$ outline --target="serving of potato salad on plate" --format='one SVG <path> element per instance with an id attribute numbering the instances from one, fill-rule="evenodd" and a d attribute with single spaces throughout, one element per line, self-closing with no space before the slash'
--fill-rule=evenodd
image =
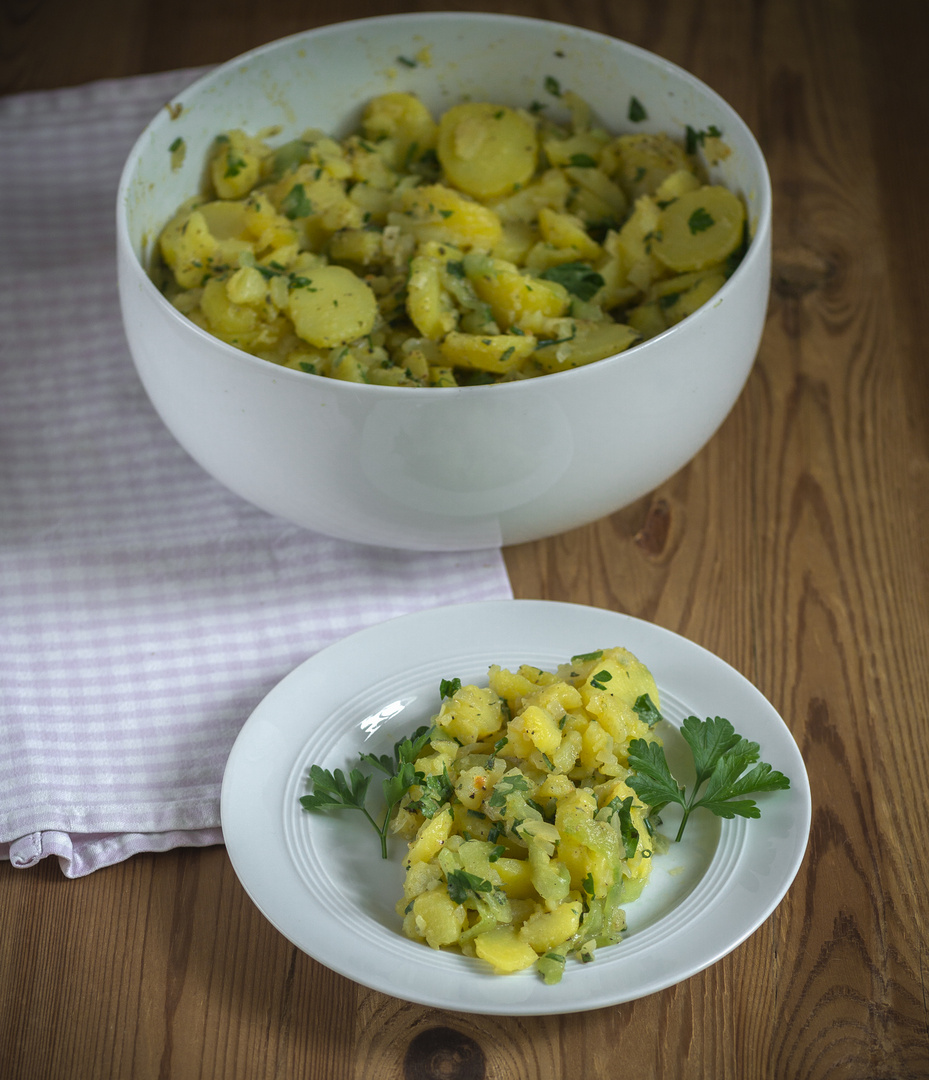
<path id="1" fill-rule="evenodd" d="M 679 139 L 665 133 L 607 133 L 584 101 L 549 78 L 543 101 L 521 107 L 474 101 L 460 102 L 435 119 L 420 99 L 406 92 L 384 93 L 366 103 L 358 130 L 340 140 L 315 129 L 274 148 L 274 132 L 227 131 L 215 137 L 208 164 L 208 191 L 185 202 L 160 234 L 154 280 L 176 308 L 209 333 L 264 360 L 310 374 L 388 386 L 445 387 L 523 379 L 572 369 L 616 354 L 676 324 L 712 297 L 739 263 L 748 242 L 744 203 L 733 191 L 705 179 L 703 160 L 721 160 L 729 153 L 719 130 L 687 131 Z M 646 118 L 635 97 L 630 101 L 630 126 Z"/>
<path id="2" fill-rule="evenodd" d="M 598 945 L 617 943 L 626 924 L 622 905 L 636 899 L 648 880 L 654 845 L 644 807 L 628 786 L 628 746 L 633 738 L 654 739 L 648 720 L 656 717 L 657 690 L 649 671 L 626 650 L 613 649 L 578 657 L 554 674 L 524 665 L 514 672 L 491 666 L 488 687 L 457 687 L 445 698 L 416 766 L 425 777 L 404 796 L 392 827 L 409 840 L 404 893 L 397 906 L 406 935 L 434 947 L 456 947 L 506 973 L 536 966 L 547 981 L 558 981 L 568 954 L 591 960 Z M 439 800 L 440 812 L 424 818 L 424 800 Z"/>
<path id="3" fill-rule="evenodd" d="M 379 822 L 366 807 L 370 774 L 310 765 L 302 807 L 309 812 L 358 809 L 378 832 L 384 859 L 390 834 L 406 843 L 403 890 L 395 907 L 405 935 L 434 949 L 451 949 L 486 962 L 490 972 L 507 975 L 534 967 L 547 984 L 559 983 L 569 958 L 590 962 L 598 948 L 619 943 L 626 925 L 624 906 L 637 899 L 648 882 L 654 856 L 667 850 L 672 841 L 657 831 L 665 805 L 678 804 L 684 811 L 674 842 L 680 841 L 690 814 L 701 808 L 723 818 L 761 816 L 752 794 L 790 787 L 788 778 L 759 760 L 759 745 L 740 736 L 726 718 L 686 718 L 680 732 L 693 754 L 696 780 L 688 794 L 671 773 L 656 726 L 662 721 L 657 685 L 648 668 L 627 649 L 615 647 L 577 655 L 551 672 L 524 663 L 514 671 L 492 664 L 486 687 L 442 679 L 439 710 L 428 724 L 395 744 L 393 755 L 360 754 L 361 761 L 384 773 L 382 788 L 386 809 Z"/>

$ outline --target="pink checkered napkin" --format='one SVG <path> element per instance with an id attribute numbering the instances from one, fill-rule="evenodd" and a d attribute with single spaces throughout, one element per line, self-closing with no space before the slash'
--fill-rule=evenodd
<path id="1" fill-rule="evenodd" d="M 389 617 L 441 604 L 512 596 L 500 553 L 410 554 L 352 545 L 306 532 L 254 509 L 210 479 L 177 445 L 148 404 L 128 355 L 119 314 L 115 276 L 114 209 L 120 169 L 137 135 L 157 109 L 200 73 L 188 71 L 0 99 L 0 605 L 0 856 L 23 868 L 55 854 L 67 876 L 80 876 L 139 852 L 220 843 L 219 792 L 226 757 L 240 726 L 263 695 L 299 661 L 342 636 Z"/>

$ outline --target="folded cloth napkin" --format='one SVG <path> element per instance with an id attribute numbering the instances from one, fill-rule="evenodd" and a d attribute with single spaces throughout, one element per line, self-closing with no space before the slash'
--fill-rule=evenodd
<path id="1" fill-rule="evenodd" d="M 23 868 L 55 854 L 67 876 L 77 877 L 140 852 L 220 843 L 219 794 L 226 757 L 241 725 L 264 694 L 296 664 L 333 641 L 376 621 L 441 604 L 512 596 L 499 551 L 427 554 L 374 549 L 312 534 L 259 511 L 222 488 L 185 455 L 155 415 L 134 372 L 123 335 L 115 282 L 114 215 L 119 172 L 135 138 L 156 110 L 200 73 L 183 71 L 0 99 L 0 529 L 0 856 Z"/>

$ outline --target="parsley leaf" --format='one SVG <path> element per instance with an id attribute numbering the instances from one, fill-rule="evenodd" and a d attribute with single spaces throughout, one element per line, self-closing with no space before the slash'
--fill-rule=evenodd
<path id="1" fill-rule="evenodd" d="M 281 208 L 285 216 L 290 220 L 309 216 L 313 211 L 313 205 L 307 195 L 303 183 L 296 183 L 288 192 L 281 202 Z"/>
<path id="2" fill-rule="evenodd" d="M 699 147 L 703 146 L 707 137 L 712 137 L 719 138 L 722 134 L 721 130 L 715 125 L 711 124 L 707 129 L 696 130 L 691 125 L 686 125 L 685 132 L 685 144 L 686 152 L 691 155 L 696 153 Z"/>
<path id="3" fill-rule="evenodd" d="M 508 796 L 518 791 L 525 792 L 529 790 L 529 784 L 526 778 L 520 773 L 514 773 L 510 775 L 505 775 L 496 782 L 492 793 L 486 804 L 490 808 L 501 808 L 506 806 Z"/>
<path id="4" fill-rule="evenodd" d="M 420 783 L 422 794 L 420 798 L 409 803 L 409 810 L 420 813 L 427 818 L 433 818 L 445 804 L 449 802 L 452 796 L 454 789 L 446 767 L 444 767 L 441 775 L 434 774 L 423 777 Z"/>
<path id="5" fill-rule="evenodd" d="M 569 159 L 569 166 L 577 168 L 593 168 L 597 167 L 597 160 L 590 155 L 585 153 L 573 153 Z"/>
<path id="6" fill-rule="evenodd" d="M 655 726 L 662 718 L 661 714 L 647 693 L 637 698 L 633 706 L 633 709 L 641 720 L 647 724 L 650 728 Z"/>
<path id="7" fill-rule="evenodd" d="M 410 787 L 423 781 L 425 776 L 415 768 L 415 761 L 433 733 L 432 727 L 420 727 L 414 734 L 395 743 L 393 755 L 360 754 L 361 760 L 386 774 L 382 782 L 382 792 L 387 805 L 383 820 L 379 823 L 372 817 L 365 804 L 371 777 L 354 767 L 346 778 L 341 769 L 330 771 L 311 764 L 308 774 L 308 784 L 312 782 L 313 792 L 300 797 L 300 803 L 306 811 L 317 811 L 352 808 L 360 810 L 379 834 L 382 858 L 387 858 L 387 829 L 394 810 Z"/>
<path id="8" fill-rule="evenodd" d="M 470 894 L 475 894 L 479 892 L 492 892 L 494 887 L 490 881 L 476 876 L 462 869 L 450 870 L 446 877 L 448 893 L 451 899 L 456 903 L 460 904 L 465 902 Z"/>
<path id="9" fill-rule="evenodd" d="M 455 678 L 451 680 L 442 679 L 440 683 L 440 697 L 443 699 L 452 697 L 462 686 L 460 678 Z"/>
<path id="10" fill-rule="evenodd" d="M 637 739 L 630 742 L 629 753 L 629 766 L 636 771 L 627 778 L 627 783 L 653 812 L 657 813 L 669 803 L 674 802 L 686 807 L 684 799 L 684 789 L 678 785 L 671 773 L 662 747 L 656 743 Z"/>
<path id="11" fill-rule="evenodd" d="M 620 835 L 623 845 L 625 858 L 630 859 L 634 857 L 638 846 L 639 834 L 632 820 L 631 809 L 633 802 L 633 796 L 627 796 L 624 800 L 616 796 L 608 805 L 609 810 L 614 814 L 619 814 Z"/>
<path id="12" fill-rule="evenodd" d="M 224 174 L 225 179 L 235 178 L 246 166 L 246 162 L 243 158 L 234 156 L 233 151 L 229 151 L 226 158 L 226 168 Z"/>
<path id="13" fill-rule="evenodd" d="M 608 670 L 604 669 L 592 676 L 590 680 L 591 684 L 595 689 L 606 690 L 605 684 L 612 680 L 612 675 Z"/>
<path id="14" fill-rule="evenodd" d="M 352 769 L 347 779 L 340 768 L 331 772 L 313 764 L 309 771 L 309 778 L 314 782 L 314 793 L 303 796 L 300 800 L 305 809 L 355 808 L 363 810 L 366 791 L 371 778 L 363 774 L 357 769 Z"/>
<path id="15" fill-rule="evenodd" d="M 643 121 L 648 117 L 645 109 L 641 102 L 633 95 L 630 99 L 628 111 L 628 119 L 632 122 L 637 123 Z"/>
<path id="16" fill-rule="evenodd" d="M 688 224 L 691 234 L 695 235 L 710 228 L 715 224 L 715 220 L 704 207 L 698 207 L 693 211 L 688 220 Z"/>
<path id="17" fill-rule="evenodd" d="M 588 265 L 582 262 L 573 262 L 553 266 L 543 271 L 540 277 L 560 284 L 569 292 L 583 301 L 589 301 L 605 283 L 602 276 Z"/>
<path id="18" fill-rule="evenodd" d="M 790 779 L 766 763 L 758 763 L 759 745 L 738 735 L 728 720 L 718 717 L 701 721 L 692 715 L 683 722 L 681 733 L 692 752 L 696 773 L 695 783 L 689 797 L 672 776 L 663 749 L 657 744 L 638 739 L 632 741 L 629 748 L 629 765 L 635 772 L 626 780 L 630 788 L 656 813 L 669 803 L 678 803 L 685 810 L 675 841 L 680 841 L 690 814 L 700 806 L 720 817 L 730 819 L 736 816 L 759 818 L 761 813 L 755 800 L 744 797 L 750 794 L 790 788 Z"/>

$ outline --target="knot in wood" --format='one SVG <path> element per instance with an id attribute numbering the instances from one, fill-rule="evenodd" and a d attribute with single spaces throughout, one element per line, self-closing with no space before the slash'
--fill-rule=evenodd
<path id="1" fill-rule="evenodd" d="M 650 506 L 645 520 L 640 530 L 634 535 L 634 543 L 650 557 L 657 557 L 663 553 L 668 541 L 671 523 L 671 511 L 668 502 L 663 499 L 658 499 Z"/>
<path id="2" fill-rule="evenodd" d="M 798 246 L 776 252 L 773 261 L 772 286 L 775 293 L 785 299 L 799 299 L 810 292 L 822 287 L 834 276 L 836 269 L 834 261 L 821 253 L 799 244 Z"/>
<path id="3" fill-rule="evenodd" d="M 474 1039 L 454 1029 L 442 1026 L 424 1030 L 412 1039 L 405 1054 L 403 1068 L 404 1080 L 485 1080 L 485 1061 L 482 1049 Z"/>

